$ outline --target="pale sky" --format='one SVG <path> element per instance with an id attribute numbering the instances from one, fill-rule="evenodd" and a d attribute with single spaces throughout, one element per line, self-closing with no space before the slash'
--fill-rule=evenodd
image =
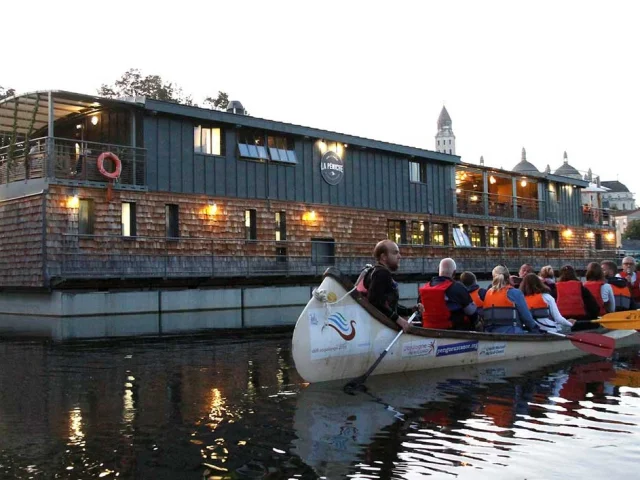
<path id="1" fill-rule="evenodd" d="M 444 103 L 452 118 L 458 153 L 464 161 L 476 163 L 483 154 L 487 165 L 511 169 L 520 159 L 522 146 L 527 149 L 527 158 L 542 171 L 549 163 L 553 171 L 562 164 L 563 151 L 567 151 L 570 164 L 582 171 L 590 168 L 604 180 L 619 180 L 640 194 L 639 138 L 640 128 L 639 1 L 393 1 L 289 1 L 172 2 L 112 1 L 44 1 L 4 3 L 0 31 L 5 56 L 0 66 L 0 85 L 19 91 L 58 89 L 94 94 L 101 83 L 111 83 L 129 68 L 140 68 L 144 74 L 156 74 L 179 85 L 198 102 L 221 89 L 240 101 L 255 116 L 435 150 L 436 119 Z"/>

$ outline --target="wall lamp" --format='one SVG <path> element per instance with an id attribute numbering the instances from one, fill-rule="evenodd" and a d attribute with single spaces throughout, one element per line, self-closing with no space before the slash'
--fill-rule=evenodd
<path id="1" fill-rule="evenodd" d="M 567 229 L 563 231 L 563 236 L 566 238 L 570 238 L 573 234 L 572 230 L 571 229 Z"/>
<path id="2" fill-rule="evenodd" d="M 73 194 L 67 198 L 67 207 L 73 209 L 77 209 L 79 206 L 79 198 L 78 194 Z"/>
<path id="3" fill-rule="evenodd" d="M 309 210 L 311 211 L 305 211 L 302 216 L 302 220 L 311 222 L 316 220 L 317 218 L 316 212 L 313 210 Z"/>
<path id="4" fill-rule="evenodd" d="M 210 203 L 206 208 L 206 213 L 210 216 L 214 216 L 216 215 L 218 211 L 218 207 L 216 203 Z"/>

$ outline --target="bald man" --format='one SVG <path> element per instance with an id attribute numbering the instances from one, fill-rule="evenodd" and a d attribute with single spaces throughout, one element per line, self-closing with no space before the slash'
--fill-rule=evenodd
<path id="1" fill-rule="evenodd" d="M 374 256 L 377 262 L 373 269 L 369 272 L 363 281 L 367 289 L 367 297 L 370 303 L 392 320 L 396 322 L 405 332 L 409 330 L 410 324 L 406 318 L 414 312 L 423 310 L 422 305 L 417 304 L 415 307 L 409 308 L 399 304 L 399 296 L 398 285 L 392 277 L 392 273 L 398 269 L 400 257 L 398 245 L 390 240 L 384 240 L 377 243 L 374 249 Z"/>
<path id="2" fill-rule="evenodd" d="M 429 282 L 419 289 L 421 302 L 425 309 L 423 316 L 423 328 L 467 330 L 473 329 L 478 319 L 477 308 L 465 286 L 453 279 L 457 267 L 455 261 L 450 258 L 444 258 L 439 265 L 439 276 L 432 278 Z"/>

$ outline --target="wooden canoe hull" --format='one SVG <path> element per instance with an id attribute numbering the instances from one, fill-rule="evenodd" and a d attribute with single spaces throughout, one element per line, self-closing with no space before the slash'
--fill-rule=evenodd
<path id="1" fill-rule="evenodd" d="M 297 320 L 293 335 L 292 350 L 297 371 L 305 381 L 312 383 L 354 378 L 363 374 L 376 360 L 397 334 L 396 324 L 383 316 L 356 292 L 348 293 L 351 287 L 334 268 L 326 272 L 318 291 L 323 291 L 327 303 L 313 296 Z M 563 338 L 549 335 L 520 335 L 426 329 L 416 327 L 410 332 L 402 335 L 373 373 L 375 375 L 485 363 L 548 355 L 576 349 L 571 342 Z M 602 330 L 597 332 L 616 339 L 624 338 L 635 334 L 635 330 Z"/>

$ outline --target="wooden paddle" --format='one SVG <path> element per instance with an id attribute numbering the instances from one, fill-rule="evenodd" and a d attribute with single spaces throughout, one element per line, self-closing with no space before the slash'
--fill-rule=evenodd
<path id="1" fill-rule="evenodd" d="M 608 329 L 621 330 L 636 330 L 640 329 L 640 310 L 629 310 L 631 311 L 611 312 L 598 319 L 587 321 L 581 321 L 578 323 L 598 323 Z"/>
<path id="2" fill-rule="evenodd" d="M 547 332 L 547 333 L 569 339 L 575 347 L 591 354 L 604 357 L 608 357 L 612 355 L 615 347 L 615 339 L 596 333 L 577 333 L 566 335 L 554 332 Z"/>
<path id="3" fill-rule="evenodd" d="M 368 377 L 375 369 L 400 337 L 404 333 L 405 332 L 401 329 L 391 342 L 369 369 L 362 375 L 350 381 L 345 385 L 343 389 L 348 393 L 352 391 L 365 382 Z M 415 312 L 409 317 L 408 322 L 410 323 L 416 316 L 418 312 Z"/>

